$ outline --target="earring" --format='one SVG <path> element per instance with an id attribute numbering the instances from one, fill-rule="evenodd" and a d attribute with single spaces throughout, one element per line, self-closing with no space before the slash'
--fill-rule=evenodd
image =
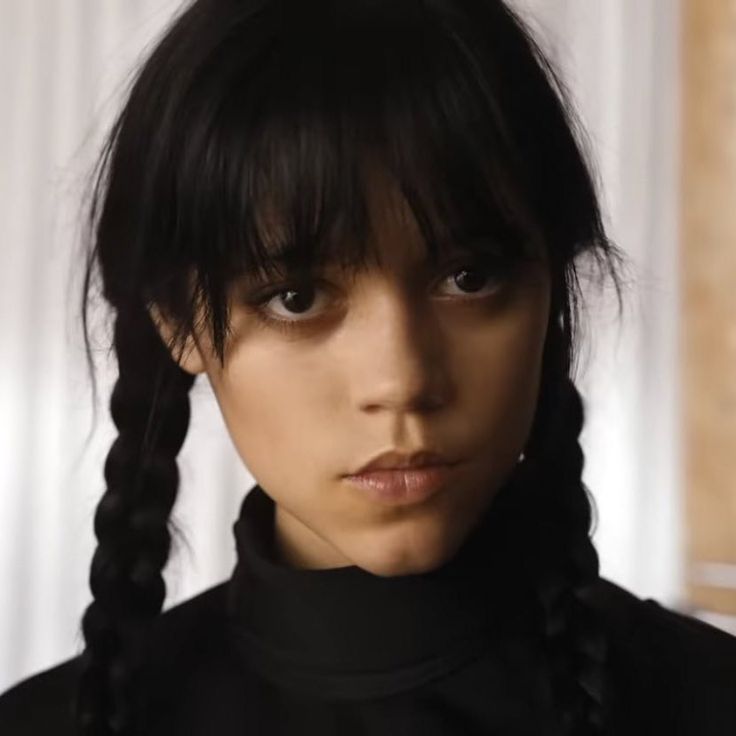
<path id="1" fill-rule="evenodd" d="M 523 462 L 525 458 L 525 454 L 526 453 L 522 452 L 519 457 L 517 461 L 517 464 L 519 464 Z"/>

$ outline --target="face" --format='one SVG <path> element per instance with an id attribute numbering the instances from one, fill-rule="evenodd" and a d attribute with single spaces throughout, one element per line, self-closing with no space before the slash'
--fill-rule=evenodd
<path id="1" fill-rule="evenodd" d="M 263 323 L 241 297 L 232 302 L 233 342 L 221 367 L 206 334 L 195 335 L 180 364 L 186 371 L 208 375 L 233 443 L 249 472 L 276 504 L 275 537 L 281 561 L 297 568 L 331 568 L 354 564 L 380 577 L 419 573 L 438 567 L 453 556 L 513 469 L 529 435 L 539 392 L 543 348 L 550 310 L 550 282 L 545 260 L 525 265 L 521 274 L 508 284 L 487 270 L 468 287 L 462 264 L 430 272 L 423 264 L 424 248 L 414 219 L 389 215 L 387 186 L 377 185 L 370 189 L 370 208 L 379 259 L 375 266 L 349 278 L 327 269 L 296 297 L 285 289 L 261 306 L 275 323 Z M 343 478 L 384 450 L 432 447 L 460 461 L 441 490 L 420 503 L 387 507 L 371 499 Z M 287 332 L 279 328 L 279 320 L 293 321 Z"/>

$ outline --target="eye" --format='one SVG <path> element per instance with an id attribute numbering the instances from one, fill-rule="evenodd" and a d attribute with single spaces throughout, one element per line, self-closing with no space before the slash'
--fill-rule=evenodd
<path id="1" fill-rule="evenodd" d="M 286 317 L 303 314 L 309 310 L 316 300 L 315 295 L 318 290 L 315 284 L 306 283 L 302 285 L 296 285 L 267 294 L 257 302 L 256 306 L 260 309 L 266 309 L 267 305 L 272 302 L 277 305 L 282 304 L 286 309 Z M 273 311 L 270 307 L 267 311 Z"/>
<path id="2" fill-rule="evenodd" d="M 321 287 L 322 282 L 305 280 L 299 283 L 282 285 L 250 300 L 249 305 L 261 323 L 285 331 L 296 329 L 314 323 L 327 309 L 314 308 L 315 304 L 319 305 L 318 294 L 325 294 L 329 290 Z M 453 301 L 479 300 L 492 296 L 503 288 L 512 276 L 513 263 L 505 259 L 494 256 L 470 258 L 466 256 L 445 270 L 446 275 L 439 283 L 447 282 L 459 290 L 459 295 L 451 294 L 448 298 Z M 316 313 L 309 316 L 310 310 Z M 283 309 L 279 315 L 278 308 Z"/>
<path id="3" fill-rule="evenodd" d="M 498 291 L 504 284 L 509 277 L 511 264 L 500 259 L 479 258 L 461 261 L 452 266 L 452 273 L 444 280 L 460 288 L 461 295 L 484 293 L 483 296 Z"/>

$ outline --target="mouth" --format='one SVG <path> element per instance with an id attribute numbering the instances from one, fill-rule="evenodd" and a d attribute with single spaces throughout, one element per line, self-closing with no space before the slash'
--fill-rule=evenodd
<path id="1" fill-rule="evenodd" d="M 389 505 L 405 505 L 424 501 L 439 492 L 452 477 L 459 463 L 445 463 L 411 468 L 378 469 L 364 471 L 356 474 L 344 476 L 345 480 L 353 487 L 375 501 Z"/>

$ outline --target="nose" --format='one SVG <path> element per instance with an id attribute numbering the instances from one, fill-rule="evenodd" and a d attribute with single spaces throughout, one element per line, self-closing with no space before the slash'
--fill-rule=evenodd
<path id="1" fill-rule="evenodd" d="M 392 292 L 372 301 L 356 320 L 352 351 L 355 358 L 351 365 L 356 402 L 361 410 L 371 412 L 382 410 L 397 413 L 434 411 L 444 406 L 449 397 L 450 381 L 447 364 L 447 352 L 440 326 L 427 305 L 414 304 L 404 296 Z"/>

